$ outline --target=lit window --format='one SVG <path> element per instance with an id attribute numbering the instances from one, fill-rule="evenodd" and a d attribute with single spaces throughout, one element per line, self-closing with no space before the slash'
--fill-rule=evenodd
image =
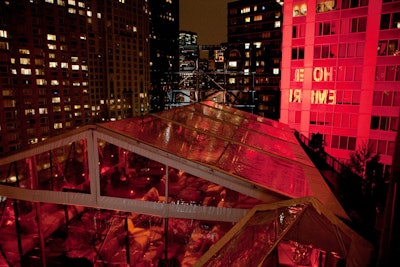
<path id="1" fill-rule="evenodd" d="M 0 37 L 7 38 L 8 36 L 7 31 L 5 30 L 0 30 Z"/>
<path id="2" fill-rule="evenodd" d="M 52 68 L 57 68 L 58 67 L 58 63 L 56 62 L 49 62 L 49 67 Z"/>
<path id="3" fill-rule="evenodd" d="M 228 83 L 231 84 L 235 84 L 236 83 L 236 79 L 234 78 L 229 78 Z"/>
<path id="4" fill-rule="evenodd" d="M 228 64 L 228 66 L 232 68 L 236 68 L 237 66 L 237 61 L 229 61 Z"/>
<path id="5" fill-rule="evenodd" d="M 35 69 L 35 74 L 38 75 L 44 75 L 45 73 L 46 72 L 42 69 Z"/>
<path id="6" fill-rule="evenodd" d="M 256 15 L 258 16 L 254 16 L 254 21 L 261 21 L 262 19 L 262 15 Z"/>
<path id="7" fill-rule="evenodd" d="M 279 21 L 275 21 L 274 26 L 276 28 L 282 27 L 281 26 L 281 22 Z"/>
<path id="8" fill-rule="evenodd" d="M 26 75 L 31 75 L 32 71 L 31 73 L 31 69 L 21 68 L 21 74 Z"/>
<path id="9" fill-rule="evenodd" d="M 261 42 L 255 42 L 254 45 L 255 48 L 261 48 Z"/>
<path id="10" fill-rule="evenodd" d="M 60 103 L 61 102 L 60 97 L 53 97 L 52 99 L 52 103 Z"/>
<path id="11" fill-rule="evenodd" d="M 250 49 L 250 43 L 245 43 L 245 49 Z"/>
<path id="12" fill-rule="evenodd" d="M 51 80 L 51 85 L 59 85 L 59 81 L 57 80 Z"/>
<path id="13" fill-rule="evenodd" d="M 101 19 L 102 15 L 101 17 L 101 13 L 97 13 L 97 18 L 100 19 Z"/>
<path id="14" fill-rule="evenodd" d="M 92 11 L 91 10 L 87 10 L 87 15 L 88 17 L 92 17 Z"/>
<path id="15" fill-rule="evenodd" d="M 75 3 L 76 5 L 75 0 L 68 0 L 68 4 L 71 5 L 75 5 Z"/>
<path id="16" fill-rule="evenodd" d="M 56 58 L 55 54 L 54 53 L 50 53 L 49 52 L 48 57 L 52 59 Z"/>
<path id="17" fill-rule="evenodd" d="M 63 127 L 62 123 L 54 123 L 53 127 L 54 125 L 54 129 L 62 129 Z"/>
<path id="18" fill-rule="evenodd" d="M 250 7 L 245 7 L 241 9 L 241 14 L 248 13 L 251 11 Z"/>
<path id="19" fill-rule="evenodd" d="M 35 115 L 35 110 L 33 109 L 26 109 L 25 111 L 25 115 Z"/>
<path id="20" fill-rule="evenodd" d="M 58 0 L 57 3 L 57 4 L 61 6 L 65 6 L 65 1 L 63 0 Z"/>
<path id="21" fill-rule="evenodd" d="M 45 0 L 46 3 L 54 4 L 54 0 Z"/>
<path id="22" fill-rule="evenodd" d="M 246 17 L 245 20 L 246 23 L 252 22 L 251 21 L 250 17 Z"/>
<path id="23" fill-rule="evenodd" d="M 45 79 L 36 79 L 36 84 L 39 85 L 46 85 L 47 84 Z"/>
<path id="24" fill-rule="evenodd" d="M 30 63 L 30 59 L 28 58 L 20 58 L 20 64 L 23 65 L 29 65 Z"/>
<path id="25" fill-rule="evenodd" d="M 52 34 L 47 34 L 47 40 L 57 41 L 56 40 L 56 35 Z"/>
<path id="26" fill-rule="evenodd" d="M 78 62 L 78 57 L 71 57 L 71 61 L 74 62 Z"/>
<path id="27" fill-rule="evenodd" d="M 48 44 L 48 48 L 51 50 L 56 50 L 57 48 L 57 46 L 53 44 Z"/>
<path id="28" fill-rule="evenodd" d="M 82 8 L 85 8 L 85 3 L 81 2 L 78 2 L 78 6 Z"/>
<path id="29" fill-rule="evenodd" d="M 72 70 L 79 70 L 79 65 L 72 65 Z"/>
<path id="30" fill-rule="evenodd" d="M 19 49 L 19 53 L 22 54 L 30 54 L 30 51 L 27 49 Z"/>
<path id="31" fill-rule="evenodd" d="M 68 13 L 75 14 L 76 14 L 76 9 L 74 8 L 68 8 Z"/>
<path id="32" fill-rule="evenodd" d="M 279 68 L 273 68 L 273 74 L 275 75 L 279 75 Z"/>
<path id="33" fill-rule="evenodd" d="M 61 62 L 61 68 L 68 68 L 68 63 L 66 62 Z"/>
<path id="34" fill-rule="evenodd" d="M 47 108 L 39 108 L 39 114 L 48 114 L 48 112 Z"/>

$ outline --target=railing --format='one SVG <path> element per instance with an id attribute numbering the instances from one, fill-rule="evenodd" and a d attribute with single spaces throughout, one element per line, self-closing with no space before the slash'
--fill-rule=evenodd
<path id="1" fill-rule="evenodd" d="M 361 179 L 358 174 L 354 173 L 351 169 L 342 162 L 325 152 L 322 148 L 323 147 L 317 147 L 312 145 L 312 140 L 295 130 L 294 134 L 301 144 L 306 147 L 310 152 L 310 150 L 312 151 L 314 155 L 318 156 L 318 160 L 323 160 L 324 163 L 329 166 L 331 170 L 336 172 L 337 174 L 341 174 L 345 171 L 360 178 Z"/>

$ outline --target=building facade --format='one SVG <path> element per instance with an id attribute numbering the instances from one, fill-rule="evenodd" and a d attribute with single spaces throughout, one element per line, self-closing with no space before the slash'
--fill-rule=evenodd
<path id="1" fill-rule="evenodd" d="M 32 1 L 23 0 L 19 1 L 0 1 L 0 112 L 5 115 L 0 116 L 0 154 L 4 154 L 44 140 L 52 136 L 94 121 L 116 120 L 146 113 L 149 109 L 147 93 L 150 83 L 149 58 L 149 18 L 148 3 L 144 0 L 126 1 L 122 0 L 116 1 L 39 0 Z"/>
<path id="2" fill-rule="evenodd" d="M 310 138 L 315 132 L 324 135 L 325 150 L 333 156 L 344 161 L 349 160 L 349 153 L 366 145 L 374 155 L 379 153 L 387 172 L 390 168 L 395 146 L 396 133 L 398 129 L 400 106 L 400 57 L 399 50 L 400 28 L 400 2 L 388 0 L 362 0 L 358 1 L 342 0 L 337 1 L 315 0 L 287 0 L 284 6 L 283 37 L 282 48 L 281 111 L 280 120 Z"/>
<path id="3" fill-rule="evenodd" d="M 254 0 L 248 1 L 242 0 L 228 3 L 228 46 L 225 53 L 228 73 L 232 73 L 229 77 L 226 86 L 228 92 L 227 97 L 227 103 L 231 103 L 235 107 L 263 116 L 274 119 L 279 119 L 280 90 L 279 92 L 282 35 L 281 26 L 283 18 L 282 8 L 283 2 L 270 0 L 268 1 Z"/>
<path id="4" fill-rule="evenodd" d="M 165 107 L 165 99 L 166 87 L 174 83 L 174 75 L 178 72 L 179 66 L 179 44 L 178 40 L 179 36 L 179 0 L 167 0 L 163 1 L 153 0 L 149 0 L 150 12 L 150 25 L 151 29 L 150 46 L 150 55 L 151 89 L 149 93 L 151 100 L 151 112 L 163 111 Z"/>

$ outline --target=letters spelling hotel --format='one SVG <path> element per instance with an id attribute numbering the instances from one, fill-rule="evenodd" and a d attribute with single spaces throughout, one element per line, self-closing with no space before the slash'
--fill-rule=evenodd
<path id="1" fill-rule="evenodd" d="M 344 161 L 349 158 L 349 153 L 363 144 L 369 145 L 373 153 L 379 153 L 387 175 L 391 167 L 399 121 L 400 103 L 400 56 L 399 49 L 400 27 L 400 1 L 380 0 L 299 1 L 292 0 L 284 2 L 284 14 L 294 14 L 284 18 L 283 25 L 281 99 L 281 107 L 280 120 L 310 138 L 314 132 L 323 134 L 325 142 L 325 150 L 333 156 Z"/>

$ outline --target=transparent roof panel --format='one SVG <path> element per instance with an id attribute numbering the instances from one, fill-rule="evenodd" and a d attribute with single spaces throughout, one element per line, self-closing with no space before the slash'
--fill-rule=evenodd
<path id="1" fill-rule="evenodd" d="M 290 197 L 298 197 L 307 196 L 312 193 L 303 169 L 313 165 L 298 143 L 294 135 L 286 125 L 242 111 L 211 102 L 202 102 L 146 116 L 119 121 L 104 123 L 100 125 L 183 158 L 210 166 L 214 169 L 233 175 L 268 189 Z"/>

